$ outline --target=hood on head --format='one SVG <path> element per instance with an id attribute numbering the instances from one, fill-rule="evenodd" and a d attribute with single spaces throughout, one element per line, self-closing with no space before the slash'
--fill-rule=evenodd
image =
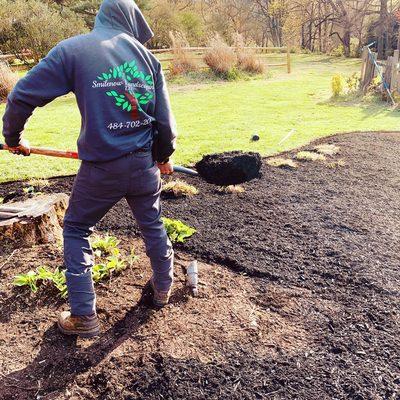
<path id="1" fill-rule="evenodd" d="M 95 28 L 110 28 L 128 33 L 134 36 L 139 42 L 143 44 L 150 40 L 154 35 L 138 6 L 136 4 L 134 0 L 104 0 L 101 6 L 95 22 Z"/>

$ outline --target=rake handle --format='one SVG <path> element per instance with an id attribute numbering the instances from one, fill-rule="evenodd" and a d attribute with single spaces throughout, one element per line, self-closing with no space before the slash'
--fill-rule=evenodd
<path id="1" fill-rule="evenodd" d="M 67 151 L 61 151 L 52 149 L 42 148 L 35 148 L 30 148 L 31 154 L 41 155 L 46 156 L 62 158 L 73 159 L 78 159 L 79 157 L 77 152 Z M 174 171 L 182 173 L 193 176 L 198 176 L 198 173 L 196 171 L 180 166 L 174 166 Z M 0 144 L 0 150 L 8 150 L 11 148 L 5 144 Z"/>

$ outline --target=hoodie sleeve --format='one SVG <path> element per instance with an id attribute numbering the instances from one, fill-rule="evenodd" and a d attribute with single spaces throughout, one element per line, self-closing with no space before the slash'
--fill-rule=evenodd
<path id="1" fill-rule="evenodd" d="M 58 47 L 54 47 L 48 55 L 23 78 L 17 84 L 11 93 L 8 97 L 5 113 L 3 117 L 3 133 L 7 145 L 14 147 L 18 146 L 26 123 L 36 107 L 42 107 L 58 97 L 69 93 L 72 89 L 66 74 L 62 60 L 60 56 Z"/>
<path id="2" fill-rule="evenodd" d="M 155 110 L 155 126 L 156 128 L 155 147 L 154 155 L 157 162 L 163 162 L 169 158 L 174 152 L 176 147 L 177 129 L 175 119 L 172 113 L 170 101 L 165 78 L 160 64 L 159 67 L 155 85 L 156 101 Z"/>

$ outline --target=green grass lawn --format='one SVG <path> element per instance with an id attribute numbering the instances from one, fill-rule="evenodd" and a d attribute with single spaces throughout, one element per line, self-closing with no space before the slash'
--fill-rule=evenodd
<path id="1" fill-rule="evenodd" d="M 391 111 L 386 104 L 375 102 L 357 104 L 356 102 L 330 102 L 330 82 L 333 74 L 338 73 L 349 75 L 361 68 L 358 60 L 335 59 L 324 56 L 295 55 L 293 62 L 293 72 L 290 76 L 284 72 L 284 68 L 274 68 L 268 79 L 255 79 L 224 83 L 205 83 L 186 85 L 170 84 L 173 107 L 178 121 L 180 135 L 175 159 L 176 163 L 189 164 L 200 159 L 203 154 L 231 150 L 248 150 L 257 151 L 264 155 L 271 155 L 303 145 L 316 138 L 342 132 L 370 130 L 397 130 L 400 120 L 400 111 Z M 73 96 L 69 95 L 55 101 L 44 108 L 36 111 L 27 126 L 25 134 L 33 146 L 54 147 L 60 149 L 76 149 L 76 141 L 80 126 L 80 117 Z M 26 158 L 16 157 L 4 152 L 0 156 L 0 181 L 16 180 L 32 177 L 45 177 L 75 173 L 79 162 L 33 156 Z M 254 143 L 250 141 L 251 136 L 256 133 L 261 137 L 260 141 Z M 293 129 L 295 134 L 282 144 L 278 144 Z M 4 105 L 0 105 L 0 114 L 4 112 Z"/>

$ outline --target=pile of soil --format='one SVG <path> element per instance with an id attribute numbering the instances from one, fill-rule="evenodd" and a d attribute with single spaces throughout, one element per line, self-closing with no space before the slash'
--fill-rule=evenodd
<path id="1" fill-rule="evenodd" d="M 45 291 L 31 298 L 10 284 L 13 275 L 43 265 L 59 265 L 62 261 L 61 249 L 45 247 L 24 250 L 0 249 L 0 399 L 205 399 L 381 399 L 398 400 L 400 393 L 400 278 L 399 274 L 400 254 L 399 134 L 393 133 L 359 133 L 342 135 L 319 141 L 303 150 L 312 149 L 315 144 L 330 143 L 340 146 L 340 153 L 324 162 L 301 162 L 296 170 L 279 169 L 263 164 L 262 178 L 244 184 L 245 193 L 221 195 L 219 189 L 197 177 L 184 179 L 200 190 L 198 197 L 164 200 L 165 216 L 180 219 L 199 231 L 187 244 L 176 246 L 178 258 L 173 304 L 158 313 L 139 301 L 150 271 L 141 242 L 129 241 L 138 232 L 125 201 L 118 204 L 96 228 L 117 235 L 127 245 L 135 245 L 142 256 L 139 265 L 99 287 L 99 316 L 106 330 L 98 341 L 90 342 L 63 338 L 52 323 L 58 311 L 67 306 Z M 182 267 L 195 257 L 201 260 L 201 299 L 191 299 L 184 290 Z M 52 179 L 43 192 L 70 191 L 73 178 Z M 16 190 L 20 183 L 0 184 L 0 197 Z"/>
<path id="2" fill-rule="evenodd" d="M 199 173 L 207 182 L 221 186 L 235 185 L 250 181 L 251 180 L 260 177 L 260 171 L 262 163 L 260 154 L 252 152 L 247 153 L 236 151 L 216 154 L 206 155 L 201 161 L 196 164 L 196 168 Z"/>

